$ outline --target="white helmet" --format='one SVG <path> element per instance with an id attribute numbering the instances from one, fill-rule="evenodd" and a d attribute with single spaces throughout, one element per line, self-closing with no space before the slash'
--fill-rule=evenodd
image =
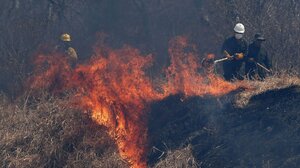
<path id="1" fill-rule="evenodd" d="M 237 33 L 243 34 L 245 32 L 245 28 L 243 24 L 241 23 L 237 23 L 234 28 L 234 31 Z"/>

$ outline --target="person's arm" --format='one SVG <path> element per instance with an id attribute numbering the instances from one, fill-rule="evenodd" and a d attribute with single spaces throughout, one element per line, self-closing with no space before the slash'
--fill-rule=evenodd
<path id="1" fill-rule="evenodd" d="M 222 45 L 221 51 L 221 55 L 224 57 L 225 57 L 224 52 L 225 50 L 226 52 L 228 47 L 227 46 L 227 41 L 226 39 Z"/>
<path id="2" fill-rule="evenodd" d="M 232 60 L 233 58 L 232 54 L 231 56 L 231 51 L 229 45 L 230 41 L 228 39 L 226 40 L 225 41 L 222 46 L 221 52 L 222 58 L 220 59 L 225 58 L 229 59 L 227 60 Z"/>
<path id="3" fill-rule="evenodd" d="M 73 61 L 77 61 L 78 60 L 78 56 L 77 53 L 74 48 L 70 47 L 69 47 L 67 52 L 69 56 Z"/>
<path id="4" fill-rule="evenodd" d="M 233 55 L 236 60 L 240 60 L 245 61 L 245 57 L 247 56 L 248 52 L 248 46 L 246 41 L 243 41 L 243 43 L 240 47 L 239 49 L 239 53 L 234 53 L 234 55 Z"/>

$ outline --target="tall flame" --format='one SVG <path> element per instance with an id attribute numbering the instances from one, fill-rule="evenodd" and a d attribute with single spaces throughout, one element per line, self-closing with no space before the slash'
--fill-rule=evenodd
<path id="1" fill-rule="evenodd" d="M 147 122 L 148 108 L 151 102 L 163 99 L 171 94 L 183 93 L 186 96 L 201 96 L 207 94 L 218 96 L 225 94 L 238 88 L 239 85 L 226 82 L 220 78 L 212 74 L 201 75 L 198 72 L 199 67 L 197 58 L 195 54 L 195 47 L 189 44 L 187 38 L 181 37 L 177 37 L 170 42 L 170 47 L 169 52 L 171 60 L 171 64 L 166 70 L 166 79 L 160 84 L 154 85 L 144 71 L 151 66 L 152 60 L 152 55 L 143 56 L 138 50 L 128 46 L 114 50 L 100 45 L 95 47 L 95 53 L 88 63 L 82 65 L 78 65 L 75 69 L 70 68 L 66 59 L 60 54 L 53 53 L 49 55 L 38 55 L 35 62 L 36 66 L 35 75 L 29 79 L 31 88 L 36 89 L 41 88 L 45 88 L 54 93 L 61 93 L 67 90 L 71 90 L 75 93 L 72 99 L 76 103 L 76 107 L 90 113 L 94 121 L 108 128 L 110 136 L 116 141 L 121 157 L 128 161 L 132 168 L 142 168 L 147 167 L 146 162 L 146 156 L 148 151 L 147 140 Z M 187 48 L 192 50 L 186 52 Z M 156 90 L 164 90 L 160 92 Z"/>
<path id="2" fill-rule="evenodd" d="M 196 55 L 196 47 L 193 45 L 188 43 L 188 38 L 180 36 L 171 40 L 170 43 L 169 53 L 171 60 L 171 65 L 167 69 L 167 76 L 168 80 L 166 85 L 164 85 L 164 90 L 166 90 L 170 93 L 174 94 L 182 92 L 186 96 L 199 96 L 206 95 L 210 94 L 215 96 L 219 96 L 223 95 L 240 87 L 240 85 L 226 82 L 221 78 L 212 73 L 205 72 L 207 67 L 203 68 L 199 63 L 198 57 Z M 198 72 L 199 68 L 203 71 L 202 74 Z M 211 54 L 207 57 L 213 57 Z"/>

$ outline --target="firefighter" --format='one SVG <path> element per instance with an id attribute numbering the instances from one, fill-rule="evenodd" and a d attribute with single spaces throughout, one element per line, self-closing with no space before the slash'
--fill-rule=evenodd
<path id="1" fill-rule="evenodd" d="M 72 46 L 71 48 L 71 36 L 69 34 L 65 33 L 63 34 L 62 34 L 60 38 L 61 42 L 62 43 L 58 46 L 56 48 L 58 52 L 62 52 L 62 53 L 66 54 L 66 55 L 71 66 L 72 67 L 74 68 L 76 65 L 78 58 L 76 51 Z"/>
<path id="2" fill-rule="evenodd" d="M 245 72 L 247 77 L 252 80 L 254 79 L 263 80 L 266 76 L 266 72 L 271 72 L 271 63 L 266 50 L 262 45 L 262 44 L 265 40 L 265 38 L 260 34 L 255 34 L 254 39 L 254 40 L 249 46 L 249 50 L 248 54 L 246 58 L 245 68 Z"/>
<path id="3" fill-rule="evenodd" d="M 248 50 L 248 46 L 246 41 L 242 38 L 245 32 L 245 28 L 243 24 L 239 23 L 237 23 L 234 28 L 234 35 L 225 40 L 222 46 L 222 54 L 225 54 L 223 55 L 229 59 L 223 62 L 223 70 L 224 74 L 223 75 L 225 80 L 230 81 L 235 80 L 233 79 L 243 80 L 243 76 L 240 74 L 240 70 L 244 61 L 244 56 L 247 55 Z"/>

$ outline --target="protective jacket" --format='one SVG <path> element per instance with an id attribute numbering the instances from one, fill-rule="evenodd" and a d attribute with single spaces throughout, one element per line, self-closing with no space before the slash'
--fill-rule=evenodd
<path id="1" fill-rule="evenodd" d="M 266 70 L 265 70 L 256 64 L 259 63 L 264 66 L 268 69 L 270 70 L 271 68 L 271 63 L 266 50 L 262 47 L 256 46 L 253 41 L 249 46 L 249 52 L 246 58 L 245 68 L 245 72 L 247 76 L 251 79 L 259 78 L 260 79 L 264 79 L 266 75 Z"/>
<path id="2" fill-rule="evenodd" d="M 62 44 L 64 45 L 60 45 L 55 47 L 57 52 L 64 53 L 67 57 L 67 59 L 72 67 L 75 67 L 78 59 L 78 56 L 76 50 L 67 43 Z"/>
<path id="3" fill-rule="evenodd" d="M 248 46 L 246 41 L 243 39 L 241 39 L 237 40 L 234 36 L 225 40 L 222 46 L 222 54 L 223 54 L 225 50 L 230 56 L 234 56 L 235 54 L 242 53 L 244 56 L 247 55 L 248 50 Z M 237 79 L 243 79 L 242 75 L 240 75 L 240 70 L 244 61 L 244 58 L 237 59 L 236 57 L 233 57 L 233 59 L 229 60 L 223 62 L 223 66 L 224 78 L 229 81 L 236 78 Z"/>

